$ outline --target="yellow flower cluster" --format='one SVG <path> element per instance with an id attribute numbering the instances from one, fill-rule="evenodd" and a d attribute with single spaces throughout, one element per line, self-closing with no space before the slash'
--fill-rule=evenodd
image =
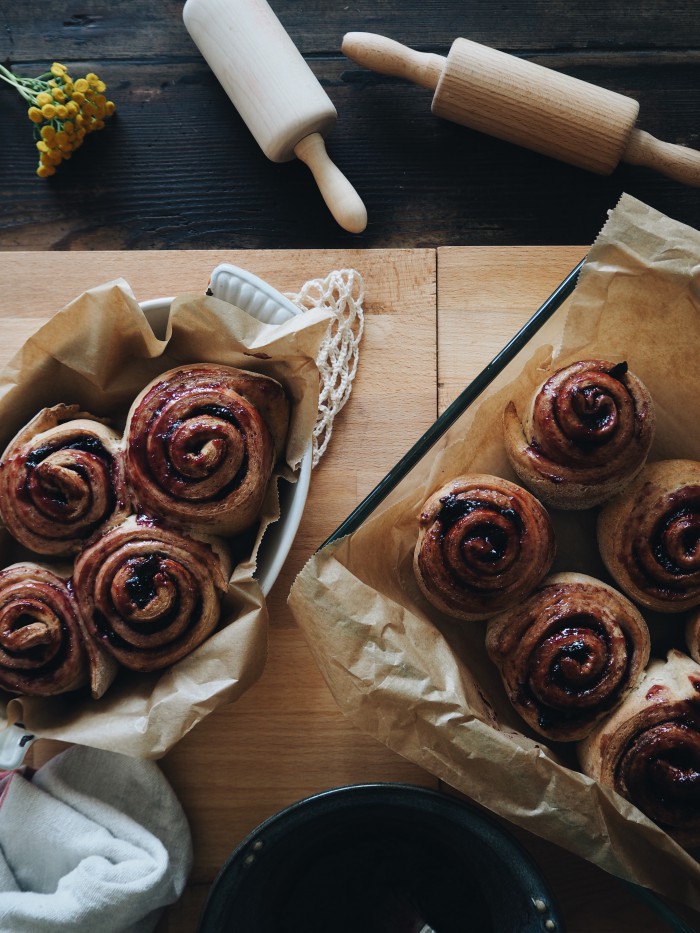
<path id="1" fill-rule="evenodd" d="M 52 176 L 61 162 L 70 158 L 75 150 L 81 145 L 86 135 L 105 126 L 105 119 L 114 113 L 115 104 L 104 96 L 106 85 L 96 74 L 90 73 L 74 81 L 64 65 L 54 61 L 49 72 L 36 78 L 24 78 L 16 76 L 0 65 L 0 78 L 15 86 L 29 104 L 28 115 L 34 126 L 34 134 L 39 155 L 38 176 L 45 177 Z"/>

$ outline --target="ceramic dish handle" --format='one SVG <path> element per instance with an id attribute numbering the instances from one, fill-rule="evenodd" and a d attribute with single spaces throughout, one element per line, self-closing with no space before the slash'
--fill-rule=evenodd
<path id="1" fill-rule="evenodd" d="M 243 309 L 250 315 L 267 324 L 280 324 L 301 313 L 293 303 L 270 285 L 248 271 L 227 263 L 222 263 L 213 270 L 210 276 L 208 293 Z"/>

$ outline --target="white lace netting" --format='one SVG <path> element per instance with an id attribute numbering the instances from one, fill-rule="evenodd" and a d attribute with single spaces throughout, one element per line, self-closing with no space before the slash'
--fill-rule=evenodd
<path id="1" fill-rule="evenodd" d="M 325 278 L 314 279 L 306 282 L 298 293 L 285 295 L 302 311 L 320 308 L 330 311 L 333 315 L 316 360 L 321 379 L 318 416 L 313 433 L 313 467 L 317 465 L 326 450 L 331 437 L 334 419 L 349 399 L 359 359 L 359 346 L 364 327 L 363 301 L 364 297 L 364 283 L 360 274 L 352 269 L 331 271 Z"/>

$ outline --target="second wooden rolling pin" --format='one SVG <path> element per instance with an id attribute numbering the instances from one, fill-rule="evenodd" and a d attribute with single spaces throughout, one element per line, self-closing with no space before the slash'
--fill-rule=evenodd
<path id="1" fill-rule="evenodd" d="M 447 57 L 418 52 L 390 39 L 372 33 L 352 32 L 343 37 L 342 52 L 352 60 L 379 73 L 405 78 L 435 92 L 431 111 L 438 116 L 599 174 L 610 174 L 621 161 L 652 168 L 682 183 L 700 187 L 700 151 L 664 142 L 635 127 L 640 107 L 635 100 L 463 38 L 456 39 Z"/>

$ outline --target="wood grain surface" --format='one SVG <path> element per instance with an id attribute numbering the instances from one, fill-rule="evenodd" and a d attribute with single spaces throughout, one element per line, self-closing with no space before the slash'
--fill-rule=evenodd
<path id="1" fill-rule="evenodd" d="M 434 420 L 435 416 L 495 354 L 585 254 L 585 247 L 494 249 L 239 252 L 222 250 L 160 253 L 0 253 L 0 275 L 5 287 L 0 303 L 4 338 L 0 352 L 1 363 L 40 322 L 85 289 L 119 276 L 130 282 L 138 300 L 205 289 L 210 271 L 222 260 L 243 266 L 284 291 L 294 291 L 306 280 L 339 268 L 357 268 L 366 285 L 366 328 L 358 373 L 351 400 L 338 419 L 327 454 L 313 474 L 308 504 L 292 552 L 269 598 L 270 618 L 269 659 L 261 679 L 236 703 L 221 707 L 197 726 L 161 762 L 183 805 L 194 833 L 195 863 L 186 893 L 162 918 L 158 933 L 193 933 L 213 879 L 232 850 L 255 826 L 290 803 L 330 787 L 373 781 L 402 781 L 435 787 L 438 781 L 356 729 L 340 714 L 285 603 L 293 579 L 316 548 Z M 508 827 L 535 859 L 555 893 L 570 933 L 661 933 L 668 927 L 640 898 L 620 882 L 586 862 L 523 831 Z M 42 742 L 34 746 L 36 765 L 56 750 Z"/>
<path id="2" fill-rule="evenodd" d="M 163 918 L 158 933 L 193 932 L 212 881 L 231 849 L 261 820 L 308 793 L 354 781 L 402 780 L 433 786 L 436 781 L 353 728 L 339 713 L 286 607 L 286 593 L 305 560 L 524 322 L 585 253 L 623 190 L 678 220 L 700 228 L 700 189 L 683 186 L 645 168 L 624 164 L 604 178 L 432 116 L 432 91 L 358 67 L 339 52 L 346 31 L 375 31 L 419 50 L 446 56 L 454 39 L 461 36 L 633 98 L 640 103 L 639 127 L 664 140 L 700 148 L 700 5 L 694 0 L 554 0 L 495 4 L 490 0 L 445 0 L 436 7 L 421 0 L 360 0 L 350 5 L 318 0 L 272 0 L 270 4 L 339 112 L 327 149 L 367 205 L 369 224 L 360 236 L 342 230 L 327 211 L 308 169 L 297 160 L 281 165 L 268 161 L 183 27 L 182 0 L 98 0 L 82 5 L 46 0 L 41 4 L 0 2 L 0 62 L 19 73 L 36 76 L 57 58 L 78 75 L 94 70 L 105 80 L 118 112 L 105 131 L 93 135 L 53 179 L 38 179 L 31 127 L 18 94 L 1 84 L 0 229 L 0 365 L 51 314 L 86 288 L 122 275 L 140 300 L 206 288 L 209 271 L 222 260 L 241 265 L 286 292 L 341 265 L 360 269 L 367 286 L 367 328 L 353 397 L 338 422 L 328 453 L 313 475 L 309 502 L 294 548 L 269 599 L 271 618 L 269 662 L 260 681 L 238 703 L 222 708 L 198 726 L 162 763 L 192 822 L 196 862 L 186 894 Z M 516 832 L 556 892 L 569 933 L 663 933 L 667 925 L 627 887 L 593 866 L 521 831 Z M 37 744 L 36 763 L 54 751 Z M 700 919 L 681 911 L 692 928 L 700 930 Z"/>
<path id="3" fill-rule="evenodd" d="M 273 8 L 338 111 L 338 123 L 326 142 L 331 156 L 367 205 L 369 224 L 360 237 L 341 231 L 324 205 L 307 168 L 297 160 L 280 166 L 267 160 L 183 27 L 181 0 L 97 0 L 83 7 L 50 0 L 40 5 L 0 3 L 0 60 L 22 74 L 39 75 L 54 58 L 66 63 L 76 75 L 92 70 L 104 77 L 118 112 L 106 131 L 92 135 L 74 158 L 49 180 L 35 178 L 36 153 L 23 103 L 9 87 L 0 87 L 3 115 L 0 169 L 0 249 L 104 250 L 109 249 L 400 247 L 590 243 L 624 190 L 686 224 L 700 225 L 700 193 L 638 166 L 622 165 L 607 177 L 600 177 L 437 118 L 430 113 L 431 91 L 360 68 L 339 53 L 345 32 L 369 29 L 421 50 L 446 55 L 455 37 L 464 37 L 633 98 L 640 103 L 639 126 L 658 138 L 700 148 L 700 7 L 695 0 L 557 0 L 495 5 L 487 0 L 447 0 L 437 7 L 416 1 L 364 0 L 350 5 L 318 0 L 272 0 Z"/>

